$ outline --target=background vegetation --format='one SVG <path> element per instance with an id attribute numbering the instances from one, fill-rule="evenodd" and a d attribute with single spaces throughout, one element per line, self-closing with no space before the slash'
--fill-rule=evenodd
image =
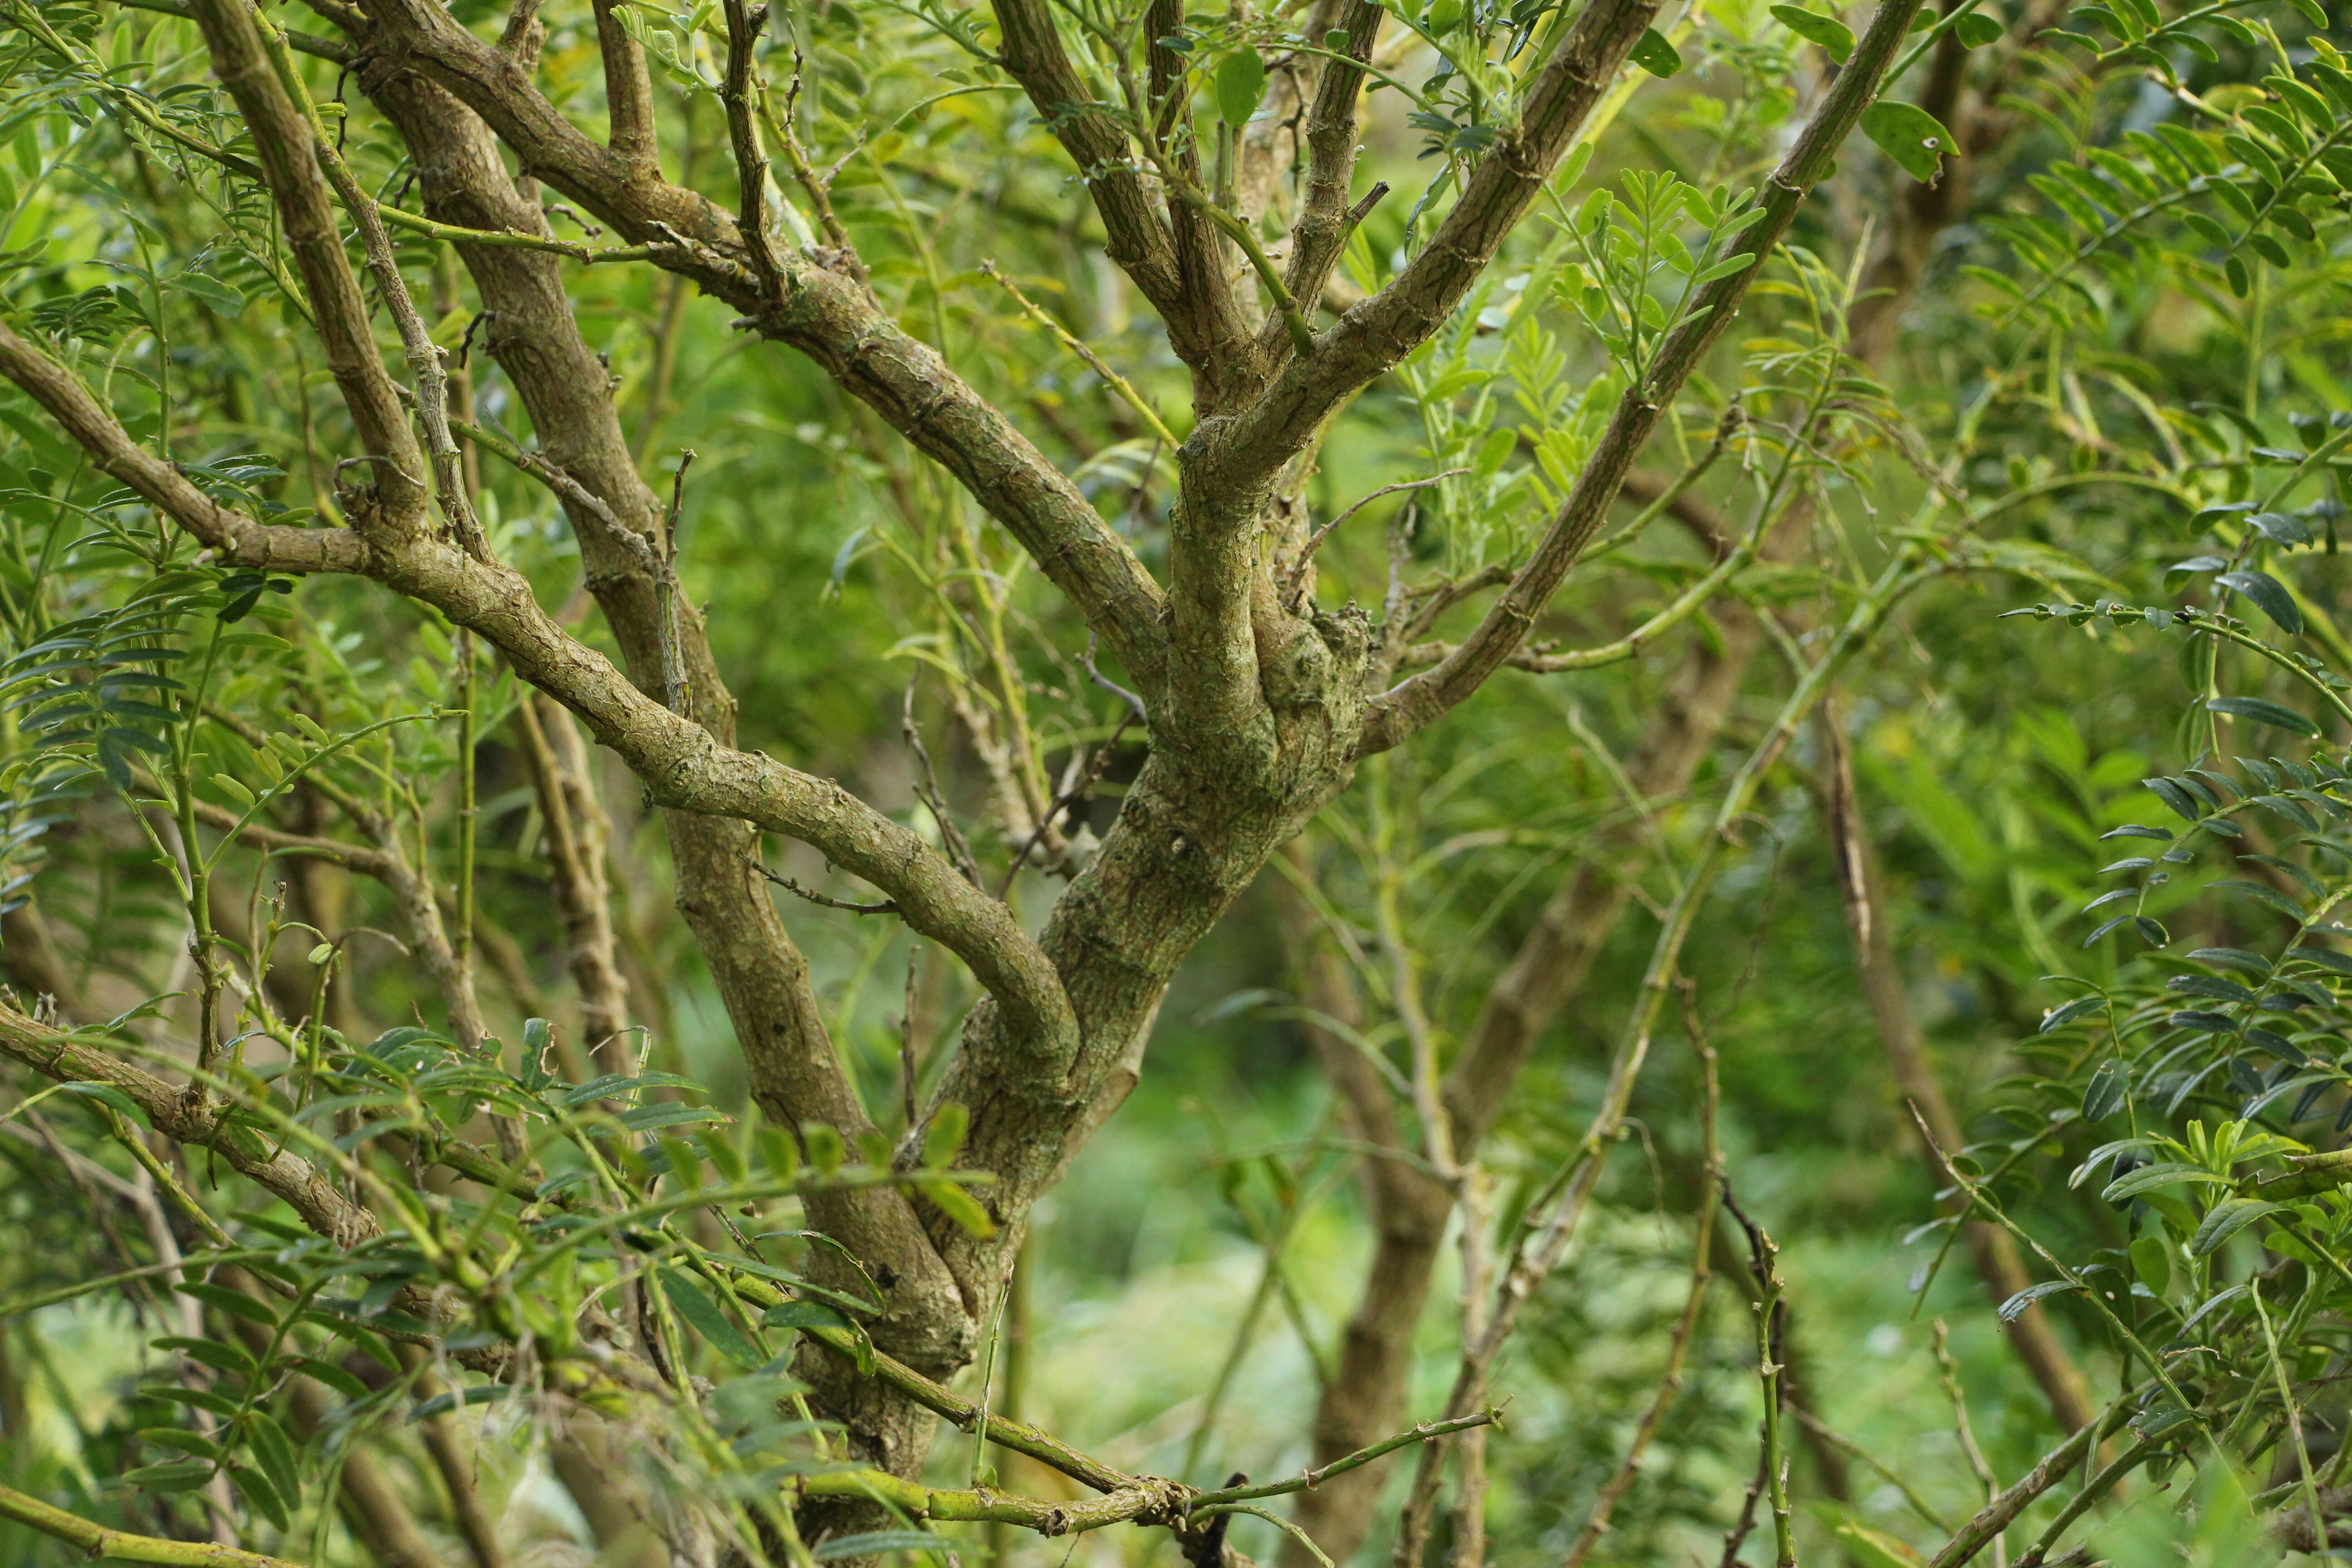
<path id="1" fill-rule="evenodd" d="M 1138 1475 L 1268 1480 L 1444 1411 L 1514 1259 L 1575 1202 L 1483 1394 L 1506 1408 L 1297 1508 L 1343 1557 L 1390 1552 L 1412 1498 L 1427 1561 L 1961 1561 L 1956 1531 L 2089 1420 L 1988 1561 L 2263 1562 L 2344 1511 L 2344 1051 L 2351 685 L 2340 560 L 2352 85 L 2314 3 L 1986 0 L 1915 35 L 1884 114 L 1838 153 L 1519 662 L 1411 746 L 1369 757 L 1183 963 L 1136 1089 L 1041 1203 L 958 1390 Z M 0 1483 L 142 1535 L 331 1564 L 721 1561 L 726 1551 L 1170 1562 L 1199 1539 L 1135 1528 L 1050 1539 L 996 1523 L 802 1542 L 754 1500 L 836 1458 L 823 1422 L 792 1426 L 795 1331 L 848 1342 L 863 1305 L 824 1279 L 801 1201 L 829 1182 L 917 1182 L 957 1210 L 950 1134 L 891 1163 L 980 988 L 866 883 L 779 838 L 773 889 L 880 1150 L 799 1145 L 757 1103 L 650 795 L 502 659 L 373 584 L 219 565 L 92 465 L 26 395 L 0 393 L 8 903 L 0 953 L 25 1022 L 0 1106 Z M 678 583 L 702 610 L 741 744 L 835 779 L 935 845 L 975 860 L 1033 929 L 1137 777 L 1135 679 L 958 485 L 809 361 L 743 330 L 730 304 L 638 263 L 566 266 L 639 469 L 668 499 Z M 1346 404 L 1298 488 L 1316 524 L 1338 522 L 1302 583 L 1456 641 L 1521 559 L 1853 44 L 1862 18 L 1716 0 L 1666 14 L 1487 275 L 1423 347 Z M 12 331 L 74 365 L 132 438 L 268 521 L 331 520 L 349 428 L 198 29 L 171 4 L 5 0 L 0 304 Z M 983 11 L 833 0 L 770 23 L 770 136 L 796 128 L 781 237 L 853 244 L 873 290 L 992 398 L 1162 575 L 1192 387 Z M 606 1215 L 515 1233 L 572 1306 L 604 1303 L 703 1379 L 640 1451 L 586 1466 L 567 1408 L 595 1390 L 460 1402 L 502 1331 L 449 1242 L 496 1189 L 430 1163 L 457 1136 L 500 1152 L 487 1103 Z M 1395 13 L 1365 102 L 1362 220 L 1323 296 L 1340 310 L 1394 278 L 1495 136 L 1496 89 L 1554 9 L 1439 0 Z M 88 1072 L 42 1075 L 54 1025 L 180 1083 L 214 1015 L 247 1140 L 341 1144 L 415 1198 L 402 1234 L 447 1245 L 357 1261 Z M 444 237 L 394 229 L 401 270 L 448 352 L 485 534 L 594 646 L 612 644 L 472 287 Z M 1288 185 L 1286 67 L 1335 7 L 1181 18 L 1216 197 Z M 732 210 L 716 5 L 610 7 L 653 60 L 668 174 Z M 381 201 L 411 209 L 418 171 L 353 85 L 361 61 L 305 56 L 321 113 Z M 537 81 L 567 111 L 604 115 L 600 7 L 551 5 Z M 929 1482 L 1069 1500 L 1084 1489 L 1034 1459 L 946 1432 Z M 558 858 L 603 860 L 614 972 L 591 974 Z M 503 1046 L 485 1069 L 418 940 L 420 900 Z M 413 1281 L 456 1291 L 476 1339 L 393 1331 Z M 79 1549 L 33 1522 L 0 1523 L 0 1557 L 65 1563 Z M 1107 59 L 1137 18 L 1069 6 L 1064 31 Z M 688 1176 L 733 1194 L 673 1227 L 658 1205 Z M 1312 1561 L 1270 1521 L 1234 1520 L 1231 1542 Z M 557 237 L 618 241 L 554 200 Z"/>

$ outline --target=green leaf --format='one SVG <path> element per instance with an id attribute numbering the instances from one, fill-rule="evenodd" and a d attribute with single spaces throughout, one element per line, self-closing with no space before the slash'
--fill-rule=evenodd
<path id="1" fill-rule="evenodd" d="M 495 1402 L 513 1397 L 519 1391 L 511 1385 L 494 1384 L 447 1390 L 418 1403 L 410 1413 L 411 1421 L 424 1420 L 466 1405 Z"/>
<path id="2" fill-rule="evenodd" d="M 2165 1237 L 2156 1236 L 2143 1236 L 2131 1244 L 2129 1254 L 2136 1274 L 2152 1291 L 2160 1297 L 2169 1284 L 2171 1247 Z"/>
<path id="3" fill-rule="evenodd" d="M 214 1470 L 212 1464 L 191 1460 L 170 1462 L 141 1467 L 123 1474 L 122 1480 L 143 1490 L 159 1493 L 183 1492 L 194 1489 L 208 1481 Z"/>
<path id="4" fill-rule="evenodd" d="M 2147 1192 L 2178 1184 L 2226 1184 L 2226 1179 L 2200 1167 L 2175 1162 L 2166 1162 L 2142 1166 L 2108 1184 L 2100 1195 L 2105 1201 L 2119 1203 Z"/>
<path id="5" fill-rule="evenodd" d="M 2321 731 L 2317 723 L 2303 714 L 2276 703 L 2257 698 L 2222 697 L 2209 700 L 2204 705 L 2207 710 L 2284 729 L 2305 736 L 2316 736 Z"/>
<path id="6" fill-rule="evenodd" d="M 236 289 L 193 269 L 177 273 L 171 280 L 167 292 L 186 295 L 199 300 L 215 314 L 233 319 L 240 314 L 246 304 L 245 295 Z"/>
<path id="7" fill-rule="evenodd" d="M 227 1342 L 169 1336 L 155 1339 L 152 1342 L 156 1349 L 178 1352 L 216 1371 L 249 1377 L 257 1373 L 257 1363 L 240 1347 Z"/>
<path id="8" fill-rule="evenodd" d="M 951 1181 L 938 1180 L 920 1183 L 920 1190 L 948 1216 L 974 1237 L 984 1238 L 995 1234 L 994 1223 L 985 1210 L 964 1187 Z"/>
<path id="9" fill-rule="evenodd" d="M 276 1314 L 260 1302 L 240 1291 L 223 1286 L 203 1283 L 182 1283 L 174 1286 L 174 1289 L 220 1311 L 269 1328 L 277 1326 Z"/>
<path id="10" fill-rule="evenodd" d="M 625 1129 L 634 1133 L 683 1125 L 719 1122 L 728 1120 L 719 1111 L 669 1103 L 635 1108 L 620 1113 L 614 1120 Z"/>
<path id="11" fill-rule="evenodd" d="M 1693 287 L 1701 287 L 1743 271 L 1755 263 L 1757 258 L 1755 253 L 1741 253 L 1725 258 L 1710 266 L 1694 277 L 1692 281 Z"/>
<path id="12" fill-rule="evenodd" d="M 1953 146 L 1950 133 L 1935 116 L 1913 104 L 1884 100 L 1864 110 L 1859 122 L 1864 132 L 1905 171 L 1922 183 L 1934 183 L 1938 172 L 1940 157 Z"/>
<path id="13" fill-rule="evenodd" d="M 923 1163 L 929 1168 L 943 1168 L 949 1165 L 962 1147 L 969 1125 L 969 1113 L 962 1105 L 951 1102 L 939 1107 L 925 1132 Z"/>
<path id="14" fill-rule="evenodd" d="M 300 1486 L 294 1447 L 278 1424 L 265 1411 L 254 1411 L 248 1418 L 251 1451 L 277 1495 L 289 1509 L 299 1505 Z"/>
<path id="15" fill-rule="evenodd" d="M 665 1267 L 658 1270 L 664 1291 L 678 1314 L 702 1337 L 729 1360 L 748 1369 L 765 1363 L 766 1358 L 699 1287 L 678 1269 Z"/>
<path id="16" fill-rule="evenodd" d="M 2105 996 L 2096 994 L 2071 1001 L 2053 1010 L 2044 1016 L 2039 1027 L 2038 1033 L 2049 1033 L 2102 1008 L 2105 1004 Z"/>
<path id="17" fill-rule="evenodd" d="M 299 1371 L 315 1381 L 332 1388 L 352 1400 L 363 1399 L 371 1393 L 366 1384 L 341 1366 L 315 1357 L 305 1357 L 296 1363 Z"/>
<path id="18" fill-rule="evenodd" d="M 2253 570 L 2242 570 L 2223 574 L 2215 578 L 2216 582 L 2252 601 L 2273 621 L 2291 636 L 2299 635 L 2304 627 L 2300 612 L 2284 587 L 2275 579 L 2264 573 Z"/>
<path id="19" fill-rule="evenodd" d="M 2299 922 L 2306 918 L 2305 910 L 2299 902 L 2283 891 L 2267 884 L 2239 879 L 2221 879 L 2207 885 L 2210 889 L 2221 890 L 2243 895 L 2267 905 Z"/>
<path id="20" fill-rule="evenodd" d="M 2071 1280 L 2058 1279 L 2032 1285 L 2004 1300 L 1998 1309 L 1998 1316 L 2002 1322 L 2013 1321 L 2032 1303 L 2046 1297 L 2083 1289 Z"/>
<path id="21" fill-rule="evenodd" d="M 2094 1074 L 2084 1099 L 2082 1113 L 2087 1121 L 2104 1121 L 2122 1109 L 2128 1097 L 2130 1084 L 2127 1071 L 2120 1061 L 2109 1060 L 2102 1065 Z"/>
<path id="22" fill-rule="evenodd" d="M 1855 37 L 1850 28 L 1834 17 L 1805 10 L 1791 5 L 1773 5 L 1769 13 L 1799 36 L 1822 47 L 1837 64 L 1843 65 L 1849 58 L 1855 45 Z"/>
<path id="23" fill-rule="evenodd" d="M 289 1516 L 286 1503 L 267 1477 L 250 1468 L 233 1465 L 227 1468 L 230 1479 L 250 1506 L 281 1531 L 289 1527 Z"/>
<path id="24" fill-rule="evenodd" d="M 766 1310 L 761 1321 L 764 1326 L 793 1330 L 828 1328 L 855 1331 L 855 1325 L 841 1310 L 820 1302 L 804 1300 L 789 1300 Z"/>
<path id="25" fill-rule="evenodd" d="M 2155 777 L 2141 780 L 2142 785 L 2154 793 L 2176 814 L 2191 822 L 2197 822 L 2201 815 L 2198 803 L 2179 784 L 2169 778 Z"/>
<path id="26" fill-rule="evenodd" d="M 1629 52 L 1629 59 L 1654 77 L 1671 78 L 1683 68 L 1683 58 L 1673 44 L 1654 28 L 1647 28 Z"/>
<path id="27" fill-rule="evenodd" d="M 91 1081 L 79 1080 L 66 1083 L 62 1088 L 68 1093 L 103 1103 L 134 1122 L 142 1119 L 137 1105 L 124 1090 L 113 1085 Z"/>
<path id="28" fill-rule="evenodd" d="M 1220 61 L 1214 74 L 1214 93 L 1221 117 L 1228 126 L 1239 129 L 1246 124 L 1264 97 L 1266 77 L 1265 64 L 1255 48 L 1245 47 Z"/>
<path id="29" fill-rule="evenodd" d="M 2215 1251 L 2248 1225 L 2269 1215 L 2285 1211 L 2290 1205 L 2248 1198 L 2231 1198 L 2216 1205 L 2198 1228 L 2189 1245 L 2192 1256 L 2202 1258 Z"/>
<path id="30" fill-rule="evenodd" d="M 234 1417 L 241 1408 L 240 1403 L 208 1390 L 193 1389 L 179 1385 L 145 1385 L 137 1390 L 142 1396 L 166 1400 L 204 1409 L 225 1417 Z"/>
<path id="31" fill-rule="evenodd" d="M 1955 25 L 1953 32 L 1963 47 L 1972 49 L 1985 47 L 1999 40 L 2004 30 L 2000 21 L 1980 12 L 1972 12 L 1961 17 Z"/>
<path id="32" fill-rule="evenodd" d="M 219 1448 L 214 1442 L 194 1432 L 176 1427 L 144 1428 L 136 1435 L 146 1445 L 189 1455 L 194 1458 L 209 1461 L 219 1458 Z"/>

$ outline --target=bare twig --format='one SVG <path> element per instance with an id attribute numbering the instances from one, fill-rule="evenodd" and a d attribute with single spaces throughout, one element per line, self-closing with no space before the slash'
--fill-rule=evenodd
<path id="1" fill-rule="evenodd" d="M 1788 1486 L 1789 1464 L 1782 1440 L 1782 1346 L 1785 1331 L 1782 1288 L 1776 1268 L 1777 1247 L 1766 1232 L 1743 1211 L 1726 1183 L 1722 1194 L 1723 1203 L 1746 1235 L 1751 1252 L 1751 1268 L 1759 1287 L 1759 1296 L 1753 1307 L 1757 1321 L 1758 1371 L 1763 1396 L 1761 1469 L 1772 1515 L 1778 1568 L 1795 1568 L 1796 1562 Z"/>
<path id="2" fill-rule="evenodd" d="M 1706 1036 L 1696 1000 L 1696 987 L 1686 975 L 1677 978 L 1686 1031 L 1702 1072 L 1701 1124 L 1704 1169 L 1700 1199 L 1695 1215 L 1690 1289 L 1670 1340 L 1665 1368 L 1657 1391 L 1638 1426 L 1617 1471 L 1601 1489 L 1586 1522 L 1563 1561 L 1561 1568 L 1579 1568 L 1609 1528 L 1612 1512 L 1636 1479 L 1644 1455 L 1681 1389 L 1685 1355 L 1700 1317 L 1711 1275 L 1710 1266 L 1723 1171 L 1717 1124 L 1719 1103 L 1716 1053 Z"/>
<path id="3" fill-rule="evenodd" d="M 805 888 L 793 879 L 775 872 L 752 857 L 745 856 L 747 866 L 770 883 L 782 888 L 810 902 L 824 907 L 859 914 L 897 914 L 901 912 L 896 904 L 888 901 L 868 904 L 837 900 Z"/>
<path id="4" fill-rule="evenodd" d="M 1012 858 L 995 892 L 1000 900 L 1009 892 L 1014 878 L 1059 817 L 1084 801 L 1100 777 L 1135 716 L 1131 712 L 1122 715 L 1108 740 L 1094 752 L 1077 781 L 1055 797 Z"/>
<path id="5" fill-rule="evenodd" d="M 1112 368 L 1091 346 L 1062 326 L 1058 321 L 1034 301 L 991 259 L 982 261 L 980 270 L 997 283 L 1032 321 L 1047 329 L 1066 350 L 1080 358 L 1113 392 L 1135 412 L 1165 447 L 1172 448 L 1180 444 L 1157 410 L 1129 380 Z"/>
<path id="6" fill-rule="evenodd" d="M 1442 483 L 1444 479 L 1469 472 L 1467 468 L 1454 468 L 1423 479 L 1387 485 L 1357 500 L 1312 533 L 1305 542 L 1288 574 L 1283 593 L 1286 607 L 1295 612 L 1304 600 L 1308 575 L 1317 551 L 1338 528 L 1371 503 L 1393 494 L 1422 489 Z"/>
<path id="7" fill-rule="evenodd" d="M 902 711 L 902 735 L 921 766 L 922 776 L 913 786 L 939 827 L 942 844 L 952 862 L 975 889 L 986 886 L 970 844 L 947 806 L 932 761 L 912 711 L 917 681 L 911 676 L 905 695 Z"/>

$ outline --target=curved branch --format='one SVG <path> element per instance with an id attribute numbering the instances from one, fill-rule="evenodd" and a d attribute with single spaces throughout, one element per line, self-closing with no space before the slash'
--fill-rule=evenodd
<path id="1" fill-rule="evenodd" d="M 1662 342 L 1646 373 L 1625 391 L 1599 442 L 1528 562 L 1480 625 L 1442 663 L 1377 697 L 1367 710 L 1360 742 L 1363 753 L 1386 750 L 1411 737 L 1465 699 L 1519 648 L 1530 627 L 1605 519 L 1638 453 L 1708 348 L 1725 329 L 1813 185 L 1827 174 L 1845 136 L 1874 97 L 1921 0 L 1883 0 L 1853 53 L 1765 186 L 1764 216 L 1740 240 L 1753 258 L 1746 268 L 1695 291 L 1680 320 Z"/>
<path id="2" fill-rule="evenodd" d="M 757 753 L 733 750 L 634 685 L 603 655 L 574 640 L 539 604 L 525 576 L 501 563 L 478 560 L 446 542 L 425 536 L 371 541 L 344 568 L 431 605 L 498 647 L 521 678 L 571 709 L 635 772 L 656 805 L 735 819 L 811 843 L 833 861 L 886 890 L 910 927 L 956 953 L 994 999 L 1019 1049 L 1046 1060 L 1065 1059 L 1076 1050 L 1076 1021 L 1056 971 L 1005 905 L 976 888 L 924 840 L 840 787 Z M 330 539 L 342 531 L 268 530 L 209 500 L 181 477 L 142 452 L 68 370 L 0 324 L 0 373 L 22 386 L 89 446 L 94 457 L 153 482 L 152 500 L 206 543 L 244 562 L 239 546 L 264 531 Z"/>
<path id="3" fill-rule="evenodd" d="M 236 1108 L 187 1095 L 173 1085 L 99 1048 L 89 1037 L 47 1026 L 0 1002 L 0 1052 L 57 1080 L 99 1082 L 120 1089 L 135 1102 L 157 1131 L 179 1142 L 212 1149 L 221 1160 L 283 1201 L 311 1228 L 344 1248 L 382 1233 L 375 1215 L 346 1196 L 310 1162 L 284 1149 L 266 1157 L 254 1152 L 258 1143 L 247 1127 L 237 1137 L 232 1129 Z"/>
<path id="4" fill-rule="evenodd" d="M 1496 254 L 1612 81 L 1658 8 L 1657 0 L 1597 0 L 1586 7 L 1527 89 L 1518 122 L 1479 161 L 1461 196 L 1423 250 L 1386 288 L 1348 310 L 1309 353 L 1294 360 L 1257 402 L 1218 433 L 1202 460 L 1223 488 L 1240 497 L 1255 497 L 1338 405 L 1409 353 L 1450 315 Z M 1358 71 L 1334 67 L 1335 92 L 1360 87 Z M 1322 240 L 1336 256 L 1337 242 Z"/>
<path id="5" fill-rule="evenodd" d="M 789 251 L 778 256 L 772 287 L 757 274 L 734 217 L 699 194 L 668 183 L 580 132 L 534 88 L 525 65 L 474 36 L 440 6 L 423 0 L 367 0 L 364 44 L 371 53 L 415 67 L 478 114 L 527 173 L 568 195 L 635 243 L 653 243 L 655 261 L 745 312 L 740 325 L 799 350 L 952 475 L 1009 531 L 1147 687 L 1156 688 L 1164 657 L 1159 623 L 1163 595 L 1140 561 L 1072 483 L 934 350 L 903 331 L 870 297 L 849 260 L 837 272 L 817 257 Z"/>

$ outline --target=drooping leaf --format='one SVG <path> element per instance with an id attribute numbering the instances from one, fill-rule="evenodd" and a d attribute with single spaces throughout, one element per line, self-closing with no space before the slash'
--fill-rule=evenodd
<path id="1" fill-rule="evenodd" d="M 1864 132 L 1898 165 L 1918 181 L 1931 184 L 1937 179 L 1942 156 L 1952 150 L 1951 133 L 1929 111 L 1912 104 L 1896 101 L 1881 101 L 1871 106 L 1861 117 L 1860 126 Z"/>
<path id="2" fill-rule="evenodd" d="M 1960 17 L 1954 26 L 1954 34 L 1963 47 L 1972 49 L 1986 47 L 1997 41 L 2002 37 L 2004 29 L 1999 20 L 1978 10 Z"/>
<path id="3" fill-rule="evenodd" d="M 2101 1198 L 2111 1203 L 2120 1203 L 2145 1193 L 2173 1185 L 2192 1184 L 2226 1184 L 2226 1179 L 2200 1167 L 2177 1162 L 2160 1162 L 2139 1167 L 2110 1183 L 2101 1193 Z"/>
<path id="4" fill-rule="evenodd" d="M 2320 731 L 2316 722 L 2301 713 L 2277 703 L 2262 699 L 2244 697 L 2222 697 L 2208 700 L 2204 705 L 2207 710 L 2275 727 L 2305 736 L 2316 736 Z"/>
<path id="5" fill-rule="evenodd" d="M 1835 17 L 1802 9 L 1792 5 L 1773 5 L 1769 13 L 1799 36 L 1822 47 L 1837 64 L 1843 65 L 1852 53 L 1856 41 L 1852 30 Z"/>
<path id="6" fill-rule="evenodd" d="M 2128 1072 L 2120 1061 L 2109 1060 L 2096 1069 L 2085 1092 L 2083 1106 L 2083 1116 L 2089 1121 L 2104 1121 L 2122 1109 L 2128 1097 L 2130 1084 Z"/>
<path id="7" fill-rule="evenodd" d="M 1214 74 L 1214 92 L 1220 116 L 1227 125 L 1238 129 L 1247 124 L 1264 97 L 1267 71 L 1263 58 L 1255 48 L 1246 46 L 1220 60 Z"/>
<path id="8" fill-rule="evenodd" d="M 2168 1285 L 2171 1273 L 2171 1244 L 2164 1237 L 2151 1235 L 2139 1237 L 2130 1245 L 2129 1254 L 2136 1274 L 2157 1295 L 2161 1296 Z"/>
<path id="9" fill-rule="evenodd" d="M 1654 28 L 1646 28 L 1628 54 L 1631 61 L 1655 78 L 1672 78 L 1683 68 L 1683 60 L 1677 49 L 1665 37 Z"/>
<path id="10" fill-rule="evenodd" d="M 2004 1322 L 2014 1321 L 2034 1302 L 2053 1295 L 2081 1289 L 2080 1286 L 2070 1280 L 2059 1279 L 2038 1283 L 2016 1293 L 2002 1302 L 1998 1309 L 1998 1317 Z"/>
<path id="11" fill-rule="evenodd" d="M 2191 1255 L 2201 1258 L 2211 1254 L 2247 1226 L 2269 1215 L 2284 1211 L 2289 1205 L 2249 1198 L 2231 1198 L 2216 1205 L 2200 1226 L 2190 1242 Z"/>
<path id="12" fill-rule="evenodd" d="M 767 1359 L 698 1284 L 678 1269 L 665 1266 L 658 1271 L 664 1292 L 684 1321 L 730 1362 L 746 1368 L 758 1367 Z"/>
<path id="13" fill-rule="evenodd" d="M 2291 636 L 2300 635 L 2304 626 L 2300 612 L 2285 588 L 2274 578 L 2261 571 L 2247 569 L 2221 574 L 2213 580 L 2252 601 L 2277 626 Z"/>
<path id="14" fill-rule="evenodd" d="M 2105 996 L 2095 994 L 2070 1001 L 2048 1013 L 2039 1026 L 2038 1033 L 2049 1033 L 2104 1007 L 2106 1001 Z"/>
<path id="15" fill-rule="evenodd" d="M 2221 879 L 2207 885 L 2209 889 L 2238 894 L 2255 900 L 2298 921 L 2305 920 L 2305 912 L 2301 904 L 2289 895 L 2268 884 L 2240 879 Z"/>

